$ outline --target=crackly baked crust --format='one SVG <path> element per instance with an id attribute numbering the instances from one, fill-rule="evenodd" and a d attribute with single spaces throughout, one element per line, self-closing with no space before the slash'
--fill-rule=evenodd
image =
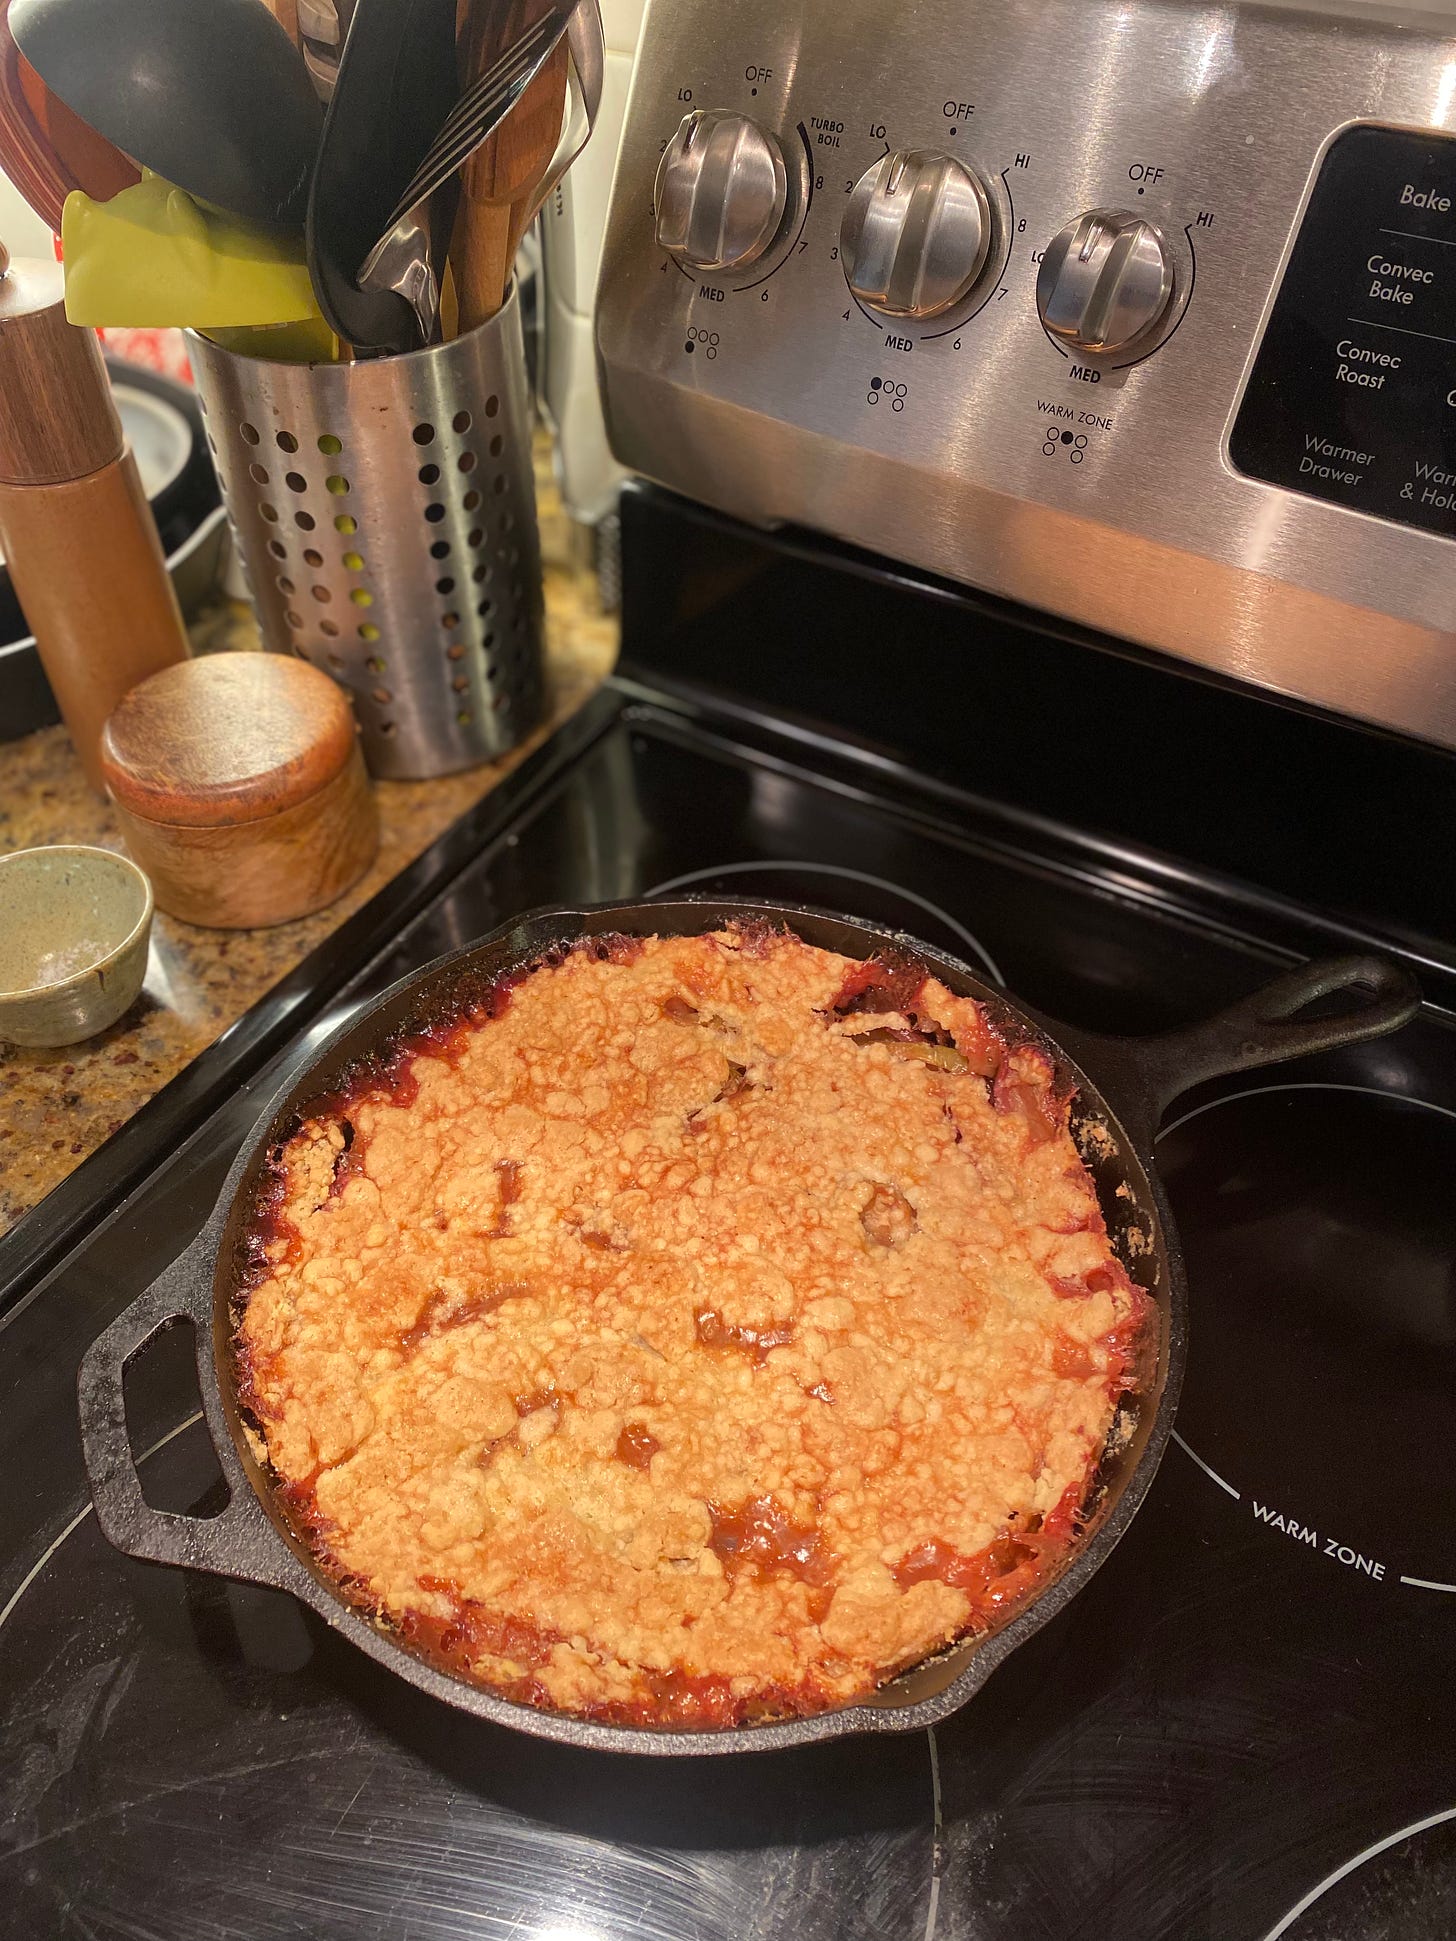
<path id="1" fill-rule="evenodd" d="M 1147 1331 L 1146 1304 L 1117 1261 L 1043 1053 L 999 1039 L 980 1007 L 903 966 L 855 963 L 780 932 L 732 930 L 704 937 L 594 940 L 481 993 L 462 1016 L 401 1046 L 316 1107 L 276 1153 L 255 1210 L 236 1339 L 239 1385 L 289 1509 L 345 1592 L 438 1662 L 507 1696 L 597 1719 L 684 1728 L 811 1712 L 847 1703 L 967 1632 L 995 1624 L 1060 1564 Z"/>

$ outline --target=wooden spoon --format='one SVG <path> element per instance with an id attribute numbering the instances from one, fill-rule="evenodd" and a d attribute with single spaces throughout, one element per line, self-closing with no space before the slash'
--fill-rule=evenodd
<path id="1" fill-rule="evenodd" d="M 459 302 L 459 327 L 462 332 L 488 320 L 501 309 L 537 187 L 545 175 L 561 134 L 568 84 L 569 52 L 563 41 L 499 128 L 463 169 L 463 193 L 450 253 Z M 508 9 L 490 0 L 460 0 L 457 17 L 463 80 L 467 84 L 546 13 L 549 0 L 513 0 Z"/>
<path id="2" fill-rule="evenodd" d="M 28 61 L 21 56 L 8 27 L 9 0 L 0 0 L 0 165 L 38 216 L 58 235 L 65 196 L 74 189 L 81 189 L 102 201 L 140 180 L 139 168 L 51 94 Z"/>
<path id="3" fill-rule="evenodd" d="M 298 19 L 297 0 L 261 0 L 267 9 L 285 30 L 296 47 L 301 47 L 301 36 Z"/>

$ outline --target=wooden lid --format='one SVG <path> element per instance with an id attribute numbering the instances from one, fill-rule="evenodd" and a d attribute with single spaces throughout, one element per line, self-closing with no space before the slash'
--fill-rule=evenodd
<path id="1" fill-rule="evenodd" d="M 306 800 L 336 777 L 351 757 L 357 735 L 346 695 L 329 676 L 307 664 L 264 652 L 233 652 L 188 660 L 154 674 L 126 695 L 109 718 L 102 735 L 101 764 L 106 784 L 119 804 L 141 819 L 175 826 L 214 827 L 258 821 Z"/>
<path id="2" fill-rule="evenodd" d="M 64 276 L 59 264 L 29 259 L 3 260 L 6 252 L 0 243 L 0 483 L 31 485 L 65 482 L 93 474 L 120 457 L 124 441 L 96 333 L 70 325 L 64 311 Z"/>

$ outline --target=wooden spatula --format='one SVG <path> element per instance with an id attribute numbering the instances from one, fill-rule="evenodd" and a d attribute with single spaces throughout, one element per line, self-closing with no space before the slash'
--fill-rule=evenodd
<path id="1" fill-rule="evenodd" d="M 300 45 L 301 37 L 298 17 L 297 0 L 263 0 L 263 3 L 284 28 L 295 45 Z"/>
<path id="2" fill-rule="evenodd" d="M 102 200 L 140 180 L 137 167 L 50 93 L 16 46 L 8 24 L 9 0 L 0 0 L 0 173 L 7 174 L 30 206 L 58 235 L 65 196 L 77 187 Z"/>
<path id="3" fill-rule="evenodd" d="M 563 42 L 519 100 L 500 129 L 474 155 L 463 170 L 463 192 L 450 253 L 459 302 L 459 327 L 463 332 L 491 318 L 502 306 L 516 254 L 534 201 L 534 191 L 545 176 L 561 134 L 567 92 L 569 53 Z M 461 0 L 457 16 L 463 82 L 469 83 L 547 11 L 548 0 L 513 0 L 508 8 L 493 0 Z"/>

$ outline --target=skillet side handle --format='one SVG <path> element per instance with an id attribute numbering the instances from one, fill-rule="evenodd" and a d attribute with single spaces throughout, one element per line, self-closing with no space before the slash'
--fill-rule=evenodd
<path id="1" fill-rule="evenodd" d="M 1191 1027 L 1122 1043 L 1121 1050 L 1138 1083 L 1148 1131 L 1153 1132 L 1172 1101 L 1202 1081 L 1380 1037 L 1406 1024 L 1421 1008 L 1421 992 L 1412 974 L 1390 960 L 1367 953 L 1313 961 L 1288 971 L 1234 1005 Z M 1307 1018 L 1299 1016 L 1312 1002 L 1348 993 L 1351 1001 L 1332 1013 Z"/>
<path id="2" fill-rule="evenodd" d="M 156 1510 L 146 1502 L 128 1433 L 125 1406 L 126 1367 L 151 1339 L 179 1321 L 191 1320 L 196 1328 L 200 1370 L 206 1331 L 211 1328 L 212 1254 L 206 1231 L 90 1345 L 80 1364 L 77 1385 L 84 1462 L 99 1527 L 112 1545 L 129 1556 L 282 1587 L 286 1576 L 280 1565 L 288 1556 L 241 1471 L 234 1450 L 221 1448 L 210 1423 L 209 1430 L 229 1491 L 228 1505 L 216 1517 L 202 1518 Z"/>

